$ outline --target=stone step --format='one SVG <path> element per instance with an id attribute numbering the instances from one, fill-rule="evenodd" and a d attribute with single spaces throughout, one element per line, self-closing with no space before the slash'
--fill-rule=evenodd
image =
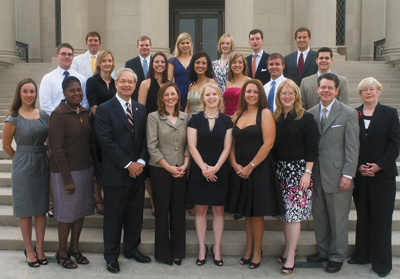
<path id="1" fill-rule="evenodd" d="M 245 231 L 224 231 L 221 246 L 221 251 L 222 255 L 231 256 L 242 256 L 246 248 L 246 242 Z M 84 228 L 81 234 L 79 246 L 81 251 L 85 253 L 103 253 L 104 250 L 102 229 L 96 228 Z M 0 250 L 14 250 L 23 251 L 25 248 L 22 238 L 20 228 L 16 226 L 0 226 Z M 283 235 L 281 231 L 265 231 L 262 244 L 263 256 L 268 257 L 268 256 L 279 257 L 284 249 L 285 245 Z M 296 255 L 300 257 L 306 256 L 317 252 L 316 248 L 314 231 L 302 231 L 298 242 Z M 154 230 L 143 230 L 141 236 L 141 243 L 139 247 L 140 251 L 145 254 L 153 255 L 154 251 Z M 57 227 L 48 227 L 46 230 L 44 245 L 44 251 L 56 251 L 58 247 Z M 198 242 L 196 233 L 193 229 L 186 231 L 186 255 L 197 255 L 198 251 Z M 392 249 L 393 257 L 400 257 L 400 232 L 392 232 Z M 348 237 L 349 244 L 348 255 L 354 254 L 355 244 L 355 232 L 349 232 Z M 213 242 L 213 235 L 212 231 L 207 231 L 206 236 L 206 243 L 210 249 Z M 32 238 L 35 239 L 34 229 Z"/>
<path id="2" fill-rule="evenodd" d="M 8 205 L 0 205 L 0 224 L 3 226 L 19 226 L 19 218 L 14 217 L 13 214 L 12 206 Z M 225 230 L 230 231 L 245 231 L 245 218 L 234 221 L 233 214 L 225 213 Z M 85 218 L 84 228 L 103 228 L 103 215 L 95 214 Z M 265 229 L 268 231 L 282 231 L 282 222 L 272 217 L 265 217 Z M 143 229 L 155 229 L 154 221 L 155 219 L 151 214 L 151 210 L 145 207 L 143 217 Z M 355 209 L 351 209 L 349 215 L 349 222 L 348 227 L 349 231 L 355 231 L 357 218 Z M 392 231 L 400 231 L 400 210 L 394 210 L 393 219 Z M 305 231 L 313 231 L 314 227 L 312 218 L 301 222 L 302 230 Z M 186 230 L 195 230 L 194 216 L 186 215 Z M 53 218 L 47 217 L 47 227 L 57 227 L 57 221 Z M 207 216 L 208 231 L 212 229 L 212 211 L 209 210 Z"/>

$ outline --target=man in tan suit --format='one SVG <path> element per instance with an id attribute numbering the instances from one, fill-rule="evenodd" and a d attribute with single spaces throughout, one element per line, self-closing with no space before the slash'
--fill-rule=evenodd
<path id="1" fill-rule="evenodd" d="M 305 78 L 301 82 L 300 89 L 303 107 L 308 110 L 320 102 L 319 95 L 317 91 L 317 78 L 322 75 L 331 71 L 330 67 L 333 61 L 333 54 L 331 49 L 327 47 L 322 47 L 317 51 L 317 55 L 316 62 L 318 66 L 318 71 L 317 73 Z M 340 102 L 349 105 L 349 91 L 348 82 L 347 78 L 337 75 L 340 81 L 339 91 L 336 97 Z"/>
<path id="2" fill-rule="evenodd" d="M 334 99 L 339 91 L 339 78 L 331 72 L 318 77 L 318 91 L 321 101 L 309 110 L 316 121 L 319 133 L 319 155 L 313 167 L 314 177 L 313 210 L 313 220 L 318 253 L 308 257 L 307 261 L 313 263 L 328 261 L 325 271 L 329 273 L 334 273 L 340 271 L 343 261 L 347 254 L 348 244 L 348 218 L 352 197 L 353 181 L 357 168 L 359 149 L 359 131 L 358 116 L 356 110 Z"/>

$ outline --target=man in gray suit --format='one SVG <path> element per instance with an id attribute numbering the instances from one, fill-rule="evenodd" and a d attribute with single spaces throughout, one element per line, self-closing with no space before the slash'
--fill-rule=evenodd
<path id="1" fill-rule="evenodd" d="M 335 99 L 339 89 L 340 81 L 338 77 L 330 72 L 318 77 L 318 92 L 321 100 L 319 104 L 308 110 L 314 117 L 318 127 L 319 135 L 319 155 L 313 169 L 314 175 L 313 219 L 318 253 L 307 257 L 307 261 L 313 263 L 328 261 L 325 271 L 329 273 L 334 273 L 340 271 L 343 261 L 347 254 L 348 242 L 348 218 L 352 197 L 353 181 L 357 168 L 359 148 L 359 129 L 357 111 L 341 103 Z"/>
<path id="2" fill-rule="evenodd" d="M 319 95 L 317 89 L 317 79 L 320 75 L 331 72 L 330 68 L 333 61 L 333 54 L 332 49 L 327 47 L 323 47 L 319 49 L 318 48 L 316 62 L 318 66 L 318 71 L 317 73 L 305 78 L 301 82 L 300 89 L 303 107 L 308 110 L 318 104 L 319 104 L 320 100 Z M 339 91 L 336 97 L 338 101 L 339 101 L 347 105 L 349 104 L 349 91 L 348 82 L 347 78 L 338 75 L 340 82 Z"/>

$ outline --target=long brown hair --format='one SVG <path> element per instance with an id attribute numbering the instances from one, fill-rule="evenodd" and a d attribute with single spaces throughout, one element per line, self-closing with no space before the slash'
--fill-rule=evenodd
<path id="1" fill-rule="evenodd" d="M 249 75 L 248 74 L 248 66 L 247 61 L 243 54 L 241 53 L 232 53 L 229 60 L 228 73 L 228 81 L 232 81 L 234 78 L 234 74 L 232 68 L 231 69 L 233 61 L 239 59 L 237 58 L 241 57 L 243 61 L 243 69 L 242 74 L 245 76 Z"/>
<path id="2" fill-rule="evenodd" d="M 35 108 L 35 106 L 37 98 L 38 93 L 37 86 L 33 79 L 29 78 L 25 78 L 21 80 L 17 85 L 14 97 L 10 108 L 8 113 L 12 116 L 15 117 L 18 115 L 18 111 L 19 109 L 22 105 L 21 94 L 20 96 L 22 86 L 26 84 L 31 83 L 34 85 L 36 94 L 35 95 L 34 101 L 32 104 L 32 108 Z"/>
<path id="3" fill-rule="evenodd" d="M 148 78 L 150 78 L 154 77 L 155 72 L 154 69 L 154 61 L 157 56 L 162 56 L 165 62 L 165 69 L 163 73 L 162 82 L 164 83 L 168 81 L 168 60 L 166 56 L 163 52 L 156 52 L 151 58 L 151 60 L 148 74 Z"/>
<path id="4" fill-rule="evenodd" d="M 112 59 L 112 65 L 111 70 L 109 74 L 109 78 L 110 77 L 115 68 L 115 60 L 113 54 L 108 50 L 102 50 L 98 55 L 96 62 L 96 65 L 95 70 L 93 74 L 93 76 L 97 74 L 100 74 L 101 70 L 100 71 L 100 66 L 102 62 L 103 59 L 109 54 L 111 55 Z"/>
<path id="5" fill-rule="evenodd" d="M 258 92 L 258 104 L 259 109 L 262 109 L 267 108 L 267 101 L 264 89 L 262 83 L 257 79 L 248 79 L 244 84 L 242 88 L 242 89 L 238 106 L 238 109 L 235 114 L 237 116 L 241 116 L 246 110 L 247 112 L 247 103 L 245 99 L 245 95 L 246 89 L 249 84 L 253 84 L 256 85 Z"/>
<path id="6" fill-rule="evenodd" d="M 274 119 L 277 123 L 280 119 L 280 117 L 283 112 L 283 107 L 282 103 L 280 99 L 280 95 L 284 86 L 286 85 L 290 87 L 293 91 L 295 94 L 295 99 L 293 111 L 296 113 L 295 121 L 301 119 L 306 111 L 302 106 L 301 96 L 300 91 L 297 85 L 294 81 L 290 79 L 285 79 L 287 80 L 282 81 L 278 87 L 275 95 L 276 107 L 275 112 L 274 110 L 273 115 Z"/>
<path id="7" fill-rule="evenodd" d="M 176 90 L 178 98 L 174 110 L 173 116 L 179 116 L 180 108 L 180 94 L 179 89 L 175 83 L 170 81 L 167 82 L 161 86 L 159 91 L 157 100 L 158 108 L 158 112 L 161 116 L 168 115 L 170 114 L 165 110 L 165 105 L 162 99 L 163 99 L 165 92 L 168 89 L 166 88 L 172 87 Z"/>

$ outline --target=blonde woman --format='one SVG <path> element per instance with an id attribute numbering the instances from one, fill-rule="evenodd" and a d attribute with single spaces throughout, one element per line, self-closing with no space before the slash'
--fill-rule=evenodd
<path id="1" fill-rule="evenodd" d="M 228 68 L 230 55 L 234 50 L 235 45 L 234 44 L 234 40 L 232 36 L 228 34 L 225 34 L 220 37 L 217 47 L 219 53 L 221 53 L 221 58 L 213 62 L 213 68 L 216 81 L 221 93 L 225 92 L 225 85 L 228 79 Z"/>
<path id="2" fill-rule="evenodd" d="M 189 64 L 191 60 L 193 53 L 193 48 L 192 39 L 189 33 L 183 32 L 178 36 L 173 54 L 173 56 L 168 61 L 169 65 L 168 70 L 168 80 L 172 81 L 174 80 L 178 87 L 180 92 L 181 110 L 184 111 L 186 107 L 187 97 L 190 81 L 188 81 L 189 69 Z"/>
<path id="3" fill-rule="evenodd" d="M 211 205 L 213 213 L 213 221 L 214 243 L 211 249 L 215 265 L 219 266 L 223 265 L 220 248 L 224 225 L 224 207 L 227 202 L 230 175 L 229 166 L 226 160 L 230 151 L 232 140 L 232 122 L 229 116 L 220 113 L 220 109 L 222 105 L 222 97 L 217 85 L 213 83 L 208 83 L 203 87 L 200 99 L 202 111 L 192 116 L 188 123 L 188 131 L 187 131 L 189 150 L 191 154 L 193 161 L 190 167 L 190 172 L 187 190 L 187 202 L 195 205 L 195 222 L 199 245 L 199 252 L 196 265 L 200 266 L 205 265 L 208 248 L 205 243 L 205 238 L 207 226 L 207 218 L 206 218 L 208 207 Z"/>

